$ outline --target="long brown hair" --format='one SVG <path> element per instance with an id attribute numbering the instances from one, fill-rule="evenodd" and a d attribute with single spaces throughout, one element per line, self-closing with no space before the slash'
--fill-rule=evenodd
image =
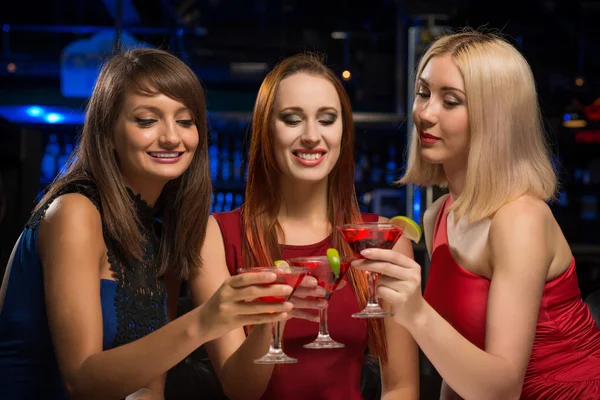
<path id="1" fill-rule="evenodd" d="M 190 109 L 199 135 L 199 143 L 189 167 L 180 177 L 167 183 L 159 199 L 160 203 L 165 205 L 162 217 L 162 232 L 158 259 L 159 275 L 171 270 L 181 278 L 187 277 L 194 268 L 201 266 L 200 248 L 204 240 L 209 212 L 212 188 L 208 159 L 206 103 L 203 88 L 193 71 L 179 59 L 165 51 L 156 49 L 135 49 L 112 57 L 102 68 L 87 107 L 85 121 L 79 141 L 66 172 L 52 183 L 37 208 L 59 193 L 67 184 L 87 178 L 98 186 L 105 230 L 120 244 L 120 249 L 126 257 L 141 260 L 142 254 L 143 238 L 139 230 L 140 222 L 122 178 L 117 157 L 113 150 L 115 139 L 115 125 L 122 108 L 125 92 L 135 91 L 147 94 L 163 94 L 182 103 Z"/>
<path id="2" fill-rule="evenodd" d="M 245 202 L 242 208 L 243 233 L 242 244 L 242 254 L 246 266 L 261 265 L 272 265 L 273 261 L 281 258 L 281 247 L 277 238 L 285 236 L 277 219 L 281 203 L 279 184 L 279 170 L 274 155 L 273 135 L 270 128 L 273 116 L 273 106 L 280 82 L 286 77 L 299 73 L 306 73 L 325 78 L 333 84 L 339 96 L 342 109 L 343 133 L 339 158 L 328 178 L 328 206 L 329 220 L 333 228 L 342 224 L 360 222 L 361 216 L 355 191 L 354 180 L 355 159 L 354 155 L 355 135 L 351 104 L 343 85 L 333 72 L 323 63 L 317 55 L 309 54 L 301 54 L 284 59 L 268 73 L 259 90 L 253 113 Z M 367 323 L 370 348 L 385 363 L 387 359 L 384 327 L 381 319 L 369 319 Z M 363 273 L 354 269 L 350 269 L 348 275 L 350 283 L 362 306 L 367 303 L 367 282 Z M 353 255 L 352 251 L 339 234 L 335 230 L 332 239 L 332 245 L 345 255 Z"/>

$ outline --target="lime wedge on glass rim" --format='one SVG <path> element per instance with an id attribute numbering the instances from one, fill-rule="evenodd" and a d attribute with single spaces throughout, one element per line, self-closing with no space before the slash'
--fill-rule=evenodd
<path id="1" fill-rule="evenodd" d="M 327 251 L 327 256 L 330 267 L 333 273 L 335 274 L 336 278 L 338 278 L 340 274 L 340 256 L 338 251 L 334 248 L 329 248 Z"/>
<path id="2" fill-rule="evenodd" d="M 290 267 L 290 266 L 287 261 L 283 260 L 277 260 L 273 262 L 275 267 L 284 269 L 285 268 L 289 269 Z"/>
<path id="3" fill-rule="evenodd" d="M 389 223 L 393 225 L 402 230 L 404 236 L 415 243 L 419 243 L 422 235 L 422 231 L 420 227 L 416 222 L 409 218 L 405 216 L 395 216 L 389 220 Z"/>

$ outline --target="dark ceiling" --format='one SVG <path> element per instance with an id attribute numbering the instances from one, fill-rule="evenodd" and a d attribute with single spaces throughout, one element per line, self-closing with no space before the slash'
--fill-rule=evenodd
<path id="1" fill-rule="evenodd" d="M 172 51 L 183 58 L 195 68 L 209 90 L 255 91 L 263 74 L 241 76 L 231 73 L 232 62 L 260 62 L 269 66 L 284 56 L 300 51 L 311 50 L 327 53 L 329 62 L 335 70 L 350 69 L 354 78 L 346 84 L 353 96 L 362 99 L 362 108 L 369 108 L 369 104 L 389 103 L 391 110 L 398 95 L 393 89 L 396 70 L 406 71 L 406 29 L 410 26 L 423 23 L 423 15 L 438 14 L 438 23 L 454 27 L 483 26 L 500 30 L 520 48 L 531 64 L 543 97 L 551 110 L 577 91 L 593 96 L 599 88 L 600 65 L 600 1 L 531 0 L 492 2 L 465 0 L 434 1 L 366 0 L 127 0 L 52 0 L 41 2 L 12 1 L 4 7 L 0 20 L 3 26 L 0 50 L 0 84 L 13 89 L 34 86 L 50 88 L 56 86 L 59 78 L 59 64 L 62 48 L 75 40 L 86 38 L 98 27 L 120 26 L 140 40 Z M 347 32 L 349 40 L 334 40 L 330 34 L 335 31 Z M 582 89 L 574 86 L 575 77 L 582 75 L 586 83 Z M 11 62 L 18 66 L 13 74 L 5 67 Z M 121 14 L 117 11 L 119 4 L 123 6 Z M 395 54 L 399 47 L 400 57 Z"/>

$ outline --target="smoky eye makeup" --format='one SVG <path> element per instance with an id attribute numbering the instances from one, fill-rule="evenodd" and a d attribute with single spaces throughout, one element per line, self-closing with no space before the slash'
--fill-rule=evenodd
<path id="1" fill-rule="evenodd" d="M 138 125 L 142 127 L 147 127 L 151 125 L 157 121 L 157 119 L 151 118 L 144 118 L 134 117 L 135 120 Z"/>
<path id="2" fill-rule="evenodd" d="M 281 121 L 287 125 L 293 126 L 298 124 L 302 122 L 302 118 L 299 114 L 295 113 L 283 113 L 279 115 L 279 120 Z"/>
<path id="3" fill-rule="evenodd" d="M 420 97 L 429 95 L 429 88 L 425 85 L 421 83 L 419 83 L 415 91 L 415 95 Z"/>
<path id="4" fill-rule="evenodd" d="M 330 125 L 334 124 L 337 120 L 338 116 L 337 113 L 329 112 L 321 115 L 318 119 L 321 124 L 326 125 Z"/>
<path id="5" fill-rule="evenodd" d="M 451 106 L 456 106 L 466 104 L 466 98 L 463 94 L 456 91 L 451 91 L 453 92 L 448 92 L 444 98 L 444 103 Z"/>
<path id="6" fill-rule="evenodd" d="M 194 125 L 194 123 L 193 119 L 178 119 L 177 122 L 178 123 L 183 126 L 186 127 L 190 127 Z"/>
<path id="7" fill-rule="evenodd" d="M 456 106 L 462 104 L 462 101 L 454 97 L 447 97 L 444 99 L 444 103 L 450 106 Z"/>

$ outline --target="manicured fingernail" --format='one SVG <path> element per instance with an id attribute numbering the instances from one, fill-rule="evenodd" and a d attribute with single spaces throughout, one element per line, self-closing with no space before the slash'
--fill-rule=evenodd
<path id="1" fill-rule="evenodd" d="M 286 294 L 288 294 L 292 293 L 293 289 L 291 286 L 286 286 L 283 288 L 283 292 Z"/>
<path id="2" fill-rule="evenodd" d="M 372 252 L 372 250 L 370 249 L 364 249 L 366 250 L 362 250 L 360 254 L 364 256 L 367 256 L 371 254 Z"/>

